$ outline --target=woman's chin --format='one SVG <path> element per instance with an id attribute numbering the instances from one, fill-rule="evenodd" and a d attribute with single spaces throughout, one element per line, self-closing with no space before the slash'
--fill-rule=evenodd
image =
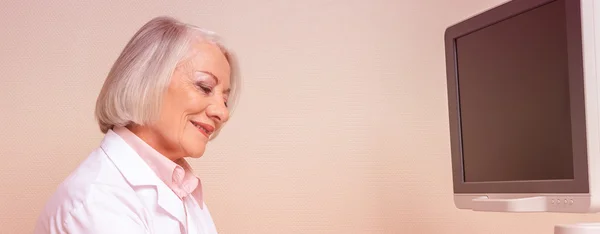
<path id="1" fill-rule="evenodd" d="M 200 146 L 198 145 L 190 146 L 189 144 L 188 147 L 183 146 L 186 150 L 188 155 L 188 157 L 194 158 L 198 158 L 202 157 L 205 151 L 205 145 Z"/>
<path id="2" fill-rule="evenodd" d="M 195 129 L 192 130 L 196 130 L 194 131 L 188 131 L 183 134 L 181 143 L 187 154 L 187 157 L 195 158 L 199 158 L 204 154 L 206 147 L 207 141 L 205 136 L 201 134 Z"/>
<path id="3" fill-rule="evenodd" d="M 201 158 L 203 155 L 203 153 L 193 153 L 188 156 L 191 158 Z"/>

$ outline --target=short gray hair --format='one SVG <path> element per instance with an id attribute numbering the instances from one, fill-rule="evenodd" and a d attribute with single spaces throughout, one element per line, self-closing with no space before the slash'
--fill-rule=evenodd
<path id="1" fill-rule="evenodd" d="M 216 34 L 193 25 L 183 23 L 171 17 L 161 16 L 152 19 L 142 26 L 132 37 L 114 63 L 97 98 L 95 110 L 95 116 L 102 133 L 107 133 L 109 129 L 118 126 L 126 126 L 130 124 L 144 125 L 154 122 L 158 118 L 161 107 L 162 97 L 169 85 L 173 72 L 177 65 L 189 51 L 194 40 L 198 39 L 211 42 L 219 46 L 227 59 L 231 68 L 231 92 L 228 104 L 231 114 L 237 101 L 240 86 L 239 82 L 237 62 L 235 55 L 222 44 Z"/>

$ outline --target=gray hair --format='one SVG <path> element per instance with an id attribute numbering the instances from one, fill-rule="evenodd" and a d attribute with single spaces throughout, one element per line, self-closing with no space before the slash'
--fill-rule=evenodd
<path id="1" fill-rule="evenodd" d="M 208 41 L 220 47 L 231 68 L 231 93 L 227 104 L 231 114 L 237 101 L 240 86 L 239 82 L 237 62 L 235 55 L 224 46 L 215 33 L 189 24 L 183 23 L 171 17 L 161 16 L 152 19 L 140 28 L 129 41 L 113 65 L 107 77 L 96 101 L 95 116 L 101 131 L 104 133 L 116 126 L 126 126 L 130 124 L 147 125 L 157 120 L 161 106 L 163 95 L 168 87 L 174 70 L 177 65 L 188 53 L 194 41 L 199 39 L 204 41 Z M 212 135 L 217 136 L 218 131 Z"/>

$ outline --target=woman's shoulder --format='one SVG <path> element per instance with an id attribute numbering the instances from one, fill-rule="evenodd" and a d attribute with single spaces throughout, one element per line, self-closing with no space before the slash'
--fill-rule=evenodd
<path id="1" fill-rule="evenodd" d="M 111 161 L 104 151 L 100 148 L 97 148 L 90 153 L 72 172 L 59 186 L 58 190 L 63 190 L 70 194 L 77 195 L 80 193 L 83 195 L 94 191 L 97 187 L 110 188 L 114 188 L 120 190 L 130 188 L 119 171 Z"/>
<path id="2" fill-rule="evenodd" d="M 65 180 L 59 185 L 54 193 L 47 202 L 44 212 L 48 216 L 65 216 L 73 213 L 81 207 L 88 206 L 94 204 L 135 199 L 136 194 L 102 150 L 103 149 L 99 148 L 91 152 Z"/>
<path id="3" fill-rule="evenodd" d="M 91 152 L 80 164 L 58 187 L 47 202 L 37 221 L 36 230 L 42 233 L 56 233 L 49 230 L 59 231 L 80 222 L 82 220 L 101 220 L 108 219 L 122 215 L 136 216 L 143 208 L 135 192 L 123 177 L 101 148 L 98 148 Z M 96 223 L 94 227 L 99 227 Z"/>

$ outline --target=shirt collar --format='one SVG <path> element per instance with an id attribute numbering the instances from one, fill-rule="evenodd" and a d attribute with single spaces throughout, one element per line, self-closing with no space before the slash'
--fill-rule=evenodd
<path id="1" fill-rule="evenodd" d="M 198 205 L 202 208 L 203 204 L 202 186 L 199 178 L 195 176 L 191 167 L 186 160 L 182 158 L 174 162 L 169 159 L 157 151 L 136 135 L 128 129 L 124 127 L 116 127 L 112 130 L 121 137 L 128 145 L 132 147 L 137 154 L 142 158 L 155 173 L 178 197 L 182 199 L 191 194 L 197 201 Z"/>

